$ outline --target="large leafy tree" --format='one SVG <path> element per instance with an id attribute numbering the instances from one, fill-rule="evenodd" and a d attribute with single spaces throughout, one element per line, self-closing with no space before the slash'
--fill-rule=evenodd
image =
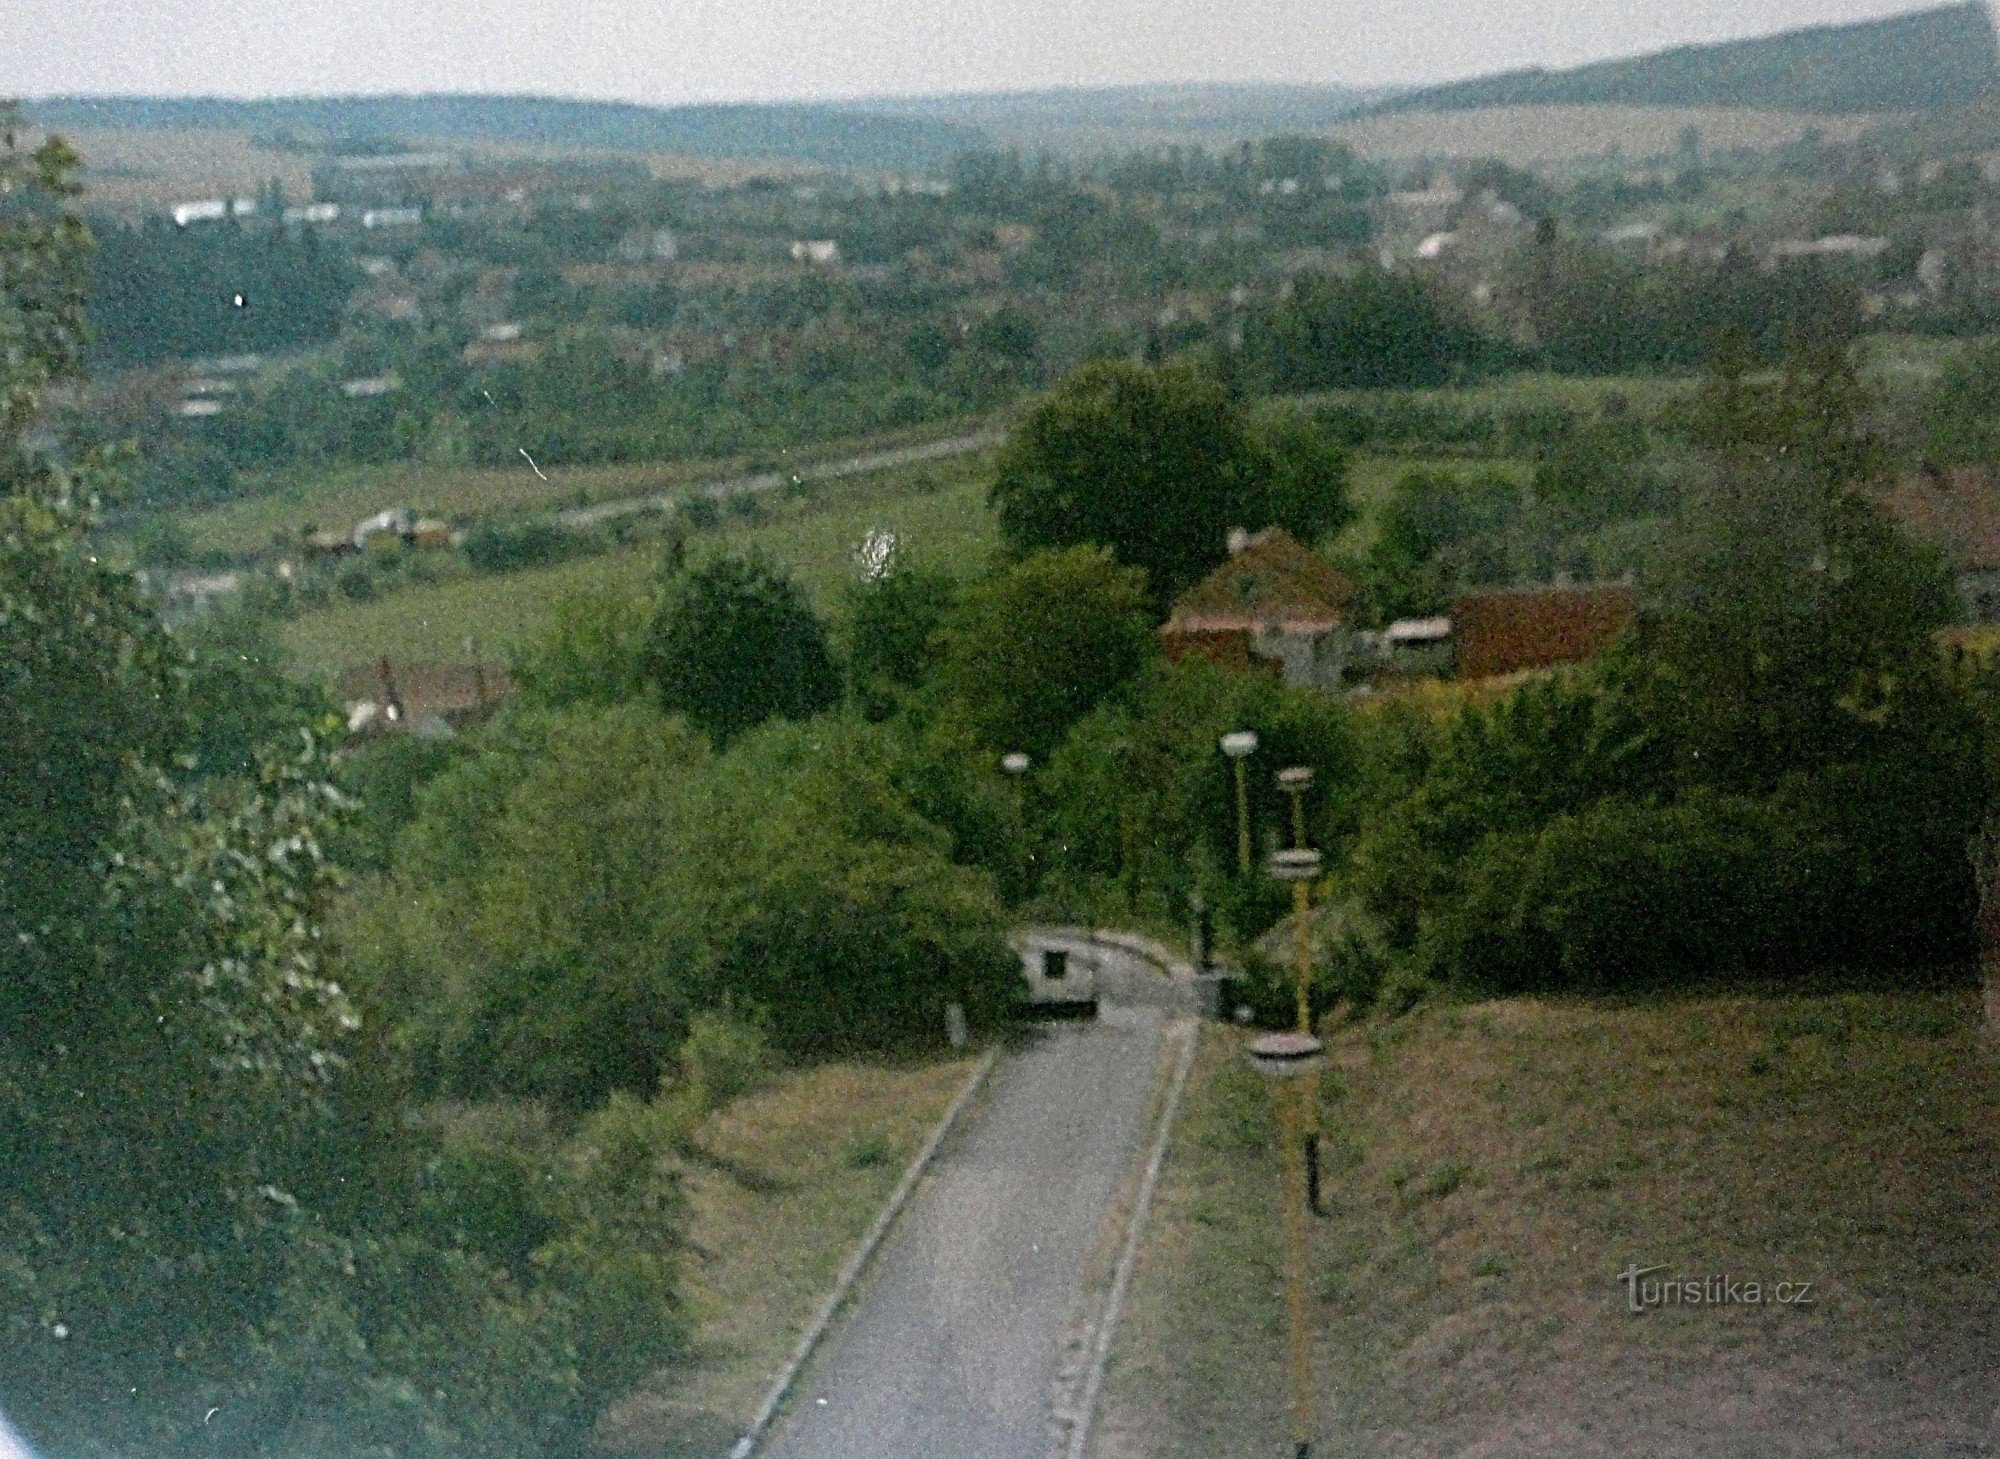
<path id="1" fill-rule="evenodd" d="M 1142 574 L 1119 564 L 1101 548 L 1081 546 L 1036 554 L 968 588 L 943 629 L 938 684 L 983 744 L 995 754 L 1021 750 L 1040 758 L 1055 748 L 1073 724 L 1143 666 L 1154 642 Z"/>
<path id="2" fill-rule="evenodd" d="M 775 716 L 803 720 L 835 705 L 842 685 L 825 626 L 794 582 L 773 567 L 757 559 L 721 557 L 670 582 L 655 617 L 645 670 L 660 691 L 662 704 L 723 743 Z"/>
<path id="3" fill-rule="evenodd" d="M 1124 362 L 1102 361 L 1087 365 L 1029 408 L 1001 453 L 990 494 L 1008 544 L 1018 554 L 1090 543 L 1110 548 L 1123 563 L 1142 569 L 1159 600 L 1169 601 L 1224 557 L 1230 528 L 1265 526 L 1269 510 L 1266 466 L 1223 386 L 1183 365 L 1144 368 Z"/>
<path id="4" fill-rule="evenodd" d="M 671 1284 L 678 1209 L 647 1120 L 615 1111 L 585 1127 L 573 1159 L 518 1185 L 553 1233 L 518 1270 L 448 1213 L 477 1177 L 424 1163 L 420 1136 L 399 1121 L 374 1030 L 336 974 L 326 919 L 335 883 L 327 836 L 342 812 L 323 725 L 253 668 L 251 645 L 196 654 L 165 631 L 127 578 L 107 569 L 90 546 L 90 500 L 108 463 L 35 454 L 26 441 L 46 388 L 78 370 L 87 235 L 65 210 L 71 155 L 55 142 L 28 156 L 0 137 L 0 744 L 0 1229 L 0 1408 L 46 1454 L 413 1455 L 575 1450 L 608 1390 L 673 1355 L 681 1332 Z"/>

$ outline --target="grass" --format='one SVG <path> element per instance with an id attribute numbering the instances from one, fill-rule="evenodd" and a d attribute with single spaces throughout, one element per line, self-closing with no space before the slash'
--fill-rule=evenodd
<path id="1" fill-rule="evenodd" d="M 793 574 L 823 612 L 835 612 L 843 585 L 854 579 L 853 547 L 871 530 L 893 531 L 914 560 L 969 576 L 982 564 L 998 538 L 984 499 L 986 456 L 974 455 L 906 466 L 841 482 L 818 499 L 788 502 L 775 494 L 766 500 L 775 517 L 755 524 L 731 517 L 690 544 L 691 558 L 719 552 L 759 551 Z M 657 568 L 659 548 L 642 546 L 542 569 L 461 579 L 436 586 L 404 589 L 369 603 L 344 604 L 303 616 L 285 626 L 284 637 L 298 667 L 305 674 L 329 676 L 346 665 L 379 659 L 460 659 L 469 635 L 483 654 L 503 653 L 536 637 L 560 597 L 578 592 L 642 588 Z"/>
<path id="2" fill-rule="evenodd" d="M 258 494 L 180 516 L 194 552 L 246 556 L 268 551 L 276 541 L 294 542 L 303 527 L 342 528 L 388 507 L 399 506 L 455 522 L 649 495 L 793 464 L 810 464 L 977 430 L 979 421 L 956 421 L 861 438 L 823 442 L 791 451 L 774 450 L 725 459 L 568 467 L 541 461 L 542 477 L 524 461 L 494 468 L 437 465 L 418 462 L 290 468 L 269 478 Z"/>
<path id="3" fill-rule="evenodd" d="M 1430 1010 L 1337 1033 L 1323 1111 L 1331 1218 L 1311 1224 L 1318 1454 L 1847 1455 L 1984 1452 L 1997 1396 L 1989 1359 L 2000 1299 L 1990 1280 L 2000 1219 L 1990 1195 L 2000 1170 L 2000 1074 L 1978 1043 L 1970 990 L 1685 998 L 1621 1004 L 1526 1000 Z M 1226 1033 L 1209 1041 L 1192 1083 L 1113 1362 L 1100 1456 L 1287 1452 L 1271 1100 Z M 1813 1282 L 1811 1305 L 1683 1305 L 1629 1314 L 1617 1273 L 1662 1262 L 1665 1276 Z"/>
<path id="4" fill-rule="evenodd" d="M 696 1332 L 696 1363 L 687 1370 L 660 1375 L 607 1416 L 599 1442 L 604 1452 L 647 1455 L 724 1454 L 750 1418 L 852 1249 L 973 1067 L 973 1060 L 944 1063 L 824 1065 L 788 1073 L 773 1088 L 738 1100 L 706 1121 L 698 1138 L 714 1161 L 689 1171 L 695 1253 L 685 1269 L 684 1291 Z"/>

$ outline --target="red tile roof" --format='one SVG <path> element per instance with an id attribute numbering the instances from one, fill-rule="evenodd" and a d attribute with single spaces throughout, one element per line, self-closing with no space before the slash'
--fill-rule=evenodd
<path id="1" fill-rule="evenodd" d="M 1620 584 L 1579 587 L 1542 587 L 1472 591 L 1454 597 L 1451 614 L 1455 655 L 1461 678 L 1476 679 L 1592 658 L 1617 638 L 1634 617 L 1636 606 L 1633 590 Z"/>
<path id="2" fill-rule="evenodd" d="M 1272 529 L 1257 536 L 1178 599 L 1162 632 L 1170 636 L 1200 633 L 1241 632 L 1283 628 L 1290 631 L 1312 633 L 1329 631 L 1343 622 L 1345 605 L 1354 588 L 1350 580 L 1282 529 Z"/>

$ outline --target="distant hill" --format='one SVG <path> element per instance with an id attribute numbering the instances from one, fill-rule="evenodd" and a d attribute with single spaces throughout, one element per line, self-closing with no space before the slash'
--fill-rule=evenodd
<path id="1" fill-rule="evenodd" d="M 1090 152 L 1166 144 L 1210 146 L 1286 133 L 1319 133 L 1389 95 L 1390 88 L 1361 89 L 1330 85 L 1188 83 L 871 99 L 859 105 L 870 111 L 976 127 L 1006 145 L 1066 152 Z"/>
<path id="2" fill-rule="evenodd" d="M 1829 113 L 1914 111 L 1965 105 L 1993 89 L 2000 73 L 1993 28 L 1985 6 L 1975 1 L 1868 22 L 1794 30 L 1765 37 L 1716 44 L 1684 46 L 1638 57 L 1560 70 L 1532 68 L 1406 92 L 1377 104 L 1376 113 L 1452 111 L 1508 105 L 1603 104 L 1700 107 L 1728 106 Z"/>
<path id="3" fill-rule="evenodd" d="M 624 150 L 746 160 L 792 159 L 846 167 L 922 170 L 940 167 L 959 152 L 990 145 L 990 137 L 973 127 L 951 119 L 818 104 L 654 106 L 516 96 L 416 95 L 255 100 L 67 97 L 31 101 L 23 108 L 30 123 L 52 127 L 121 130 L 243 132 L 321 142 L 349 137 L 384 137 Z"/>

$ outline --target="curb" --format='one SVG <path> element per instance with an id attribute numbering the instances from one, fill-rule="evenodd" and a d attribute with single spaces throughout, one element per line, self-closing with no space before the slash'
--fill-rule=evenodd
<path id="1" fill-rule="evenodd" d="M 1065 1451 L 1065 1459 L 1084 1459 L 1091 1435 L 1113 1340 L 1136 1263 L 1151 1203 L 1201 1036 L 1202 1022 L 1193 1019 L 1178 1061 L 1128 1225 L 1123 1249 L 1097 1326 L 1089 1370 Z"/>
<path id="2" fill-rule="evenodd" d="M 801 1337 L 787 1363 L 765 1397 L 750 1424 L 732 1450 L 729 1459 L 749 1459 L 762 1442 L 803 1369 L 825 1335 L 943 1143 L 997 1063 L 999 1051 L 990 1047 L 904 1172 L 897 1186 L 836 1278 L 835 1284 Z"/>

